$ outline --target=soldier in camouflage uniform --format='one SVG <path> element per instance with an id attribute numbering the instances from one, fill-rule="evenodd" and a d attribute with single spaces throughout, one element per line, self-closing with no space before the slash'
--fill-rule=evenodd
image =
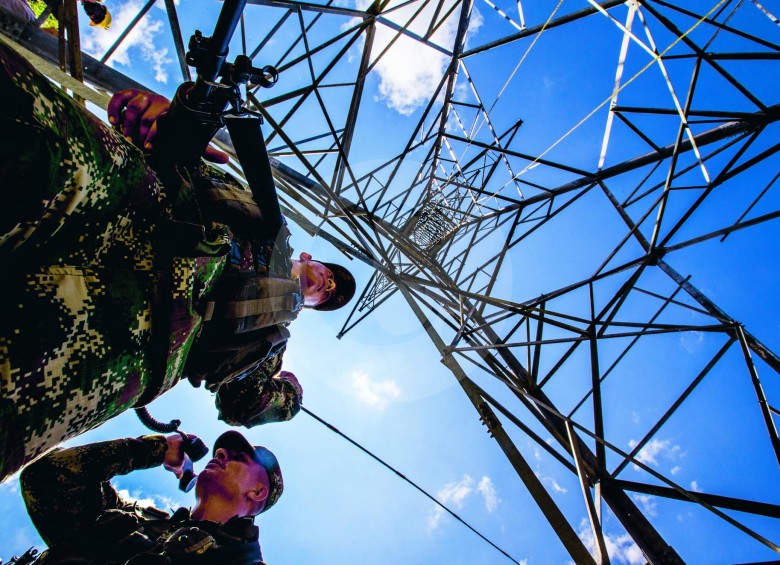
<path id="1" fill-rule="evenodd" d="M 179 477 L 186 461 L 180 436 L 146 436 L 135 439 L 123 439 L 52 451 L 24 469 L 21 475 L 22 494 L 32 522 L 50 549 L 40 557 L 40 564 L 72 563 L 117 564 L 217 563 L 221 564 L 261 563 L 258 529 L 253 522 L 254 516 L 267 510 L 276 503 L 283 491 L 282 475 L 276 457 L 264 447 L 252 446 L 239 432 L 231 431 L 220 436 L 215 442 L 212 459 L 198 477 L 195 489 L 196 503 L 192 510 L 180 508 L 171 515 L 155 508 L 146 508 L 122 499 L 111 485 L 111 479 L 118 475 L 162 465 Z"/>
<path id="2" fill-rule="evenodd" d="M 91 429 L 128 408 L 145 405 L 187 376 L 196 387 L 202 382 L 216 395 L 221 418 L 232 425 L 254 425 L 291 418 L 300 409 L 301 389 L 292 374 L 279 371 L 290 324 L 306 301 L 319 310 L 342 306 L 354 292 L 354 280 L 344 268 L 315 262 L 306 254 L 293 261 L 286 224 L 279 234 L 243 237 L 244 225 L 263 225 L 263 212 L 233 177 L 204 164 L 164 186 L 146 163 L 143 152 L 75 103 L 0 41 L 0 123 L 0 173 L 7 197 L 0 211 L 0 261 L 4 267 L 0 327 L 0 480 L 66 439 Z M 311 304 L 311 271 L 316 265 L 333 277 L 320 303 Z"/>

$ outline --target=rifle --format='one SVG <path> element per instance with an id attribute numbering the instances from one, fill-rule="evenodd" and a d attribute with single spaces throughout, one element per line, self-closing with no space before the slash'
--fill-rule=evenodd
<path id="1" fill-rule="evenodd" d="M 178 89 L 165 119 L 159 126 L 160 132 L 150 159 L 154 170 L 164 170 L 172 164 L 191 166 L 198 162 L 211 139 L 222 126 L 226 125 L 255 202 L 269 212 L 265 229 L 275 234 L 281 227 L 281 214 L 264 141 L 260 127 L 262 120 L 261 116 L 245 108 L 239 87 L 245 83 L 270 88 L 278 79 L 278 73 L 274 67 L 254 68 L 248 56 L 238 55 L 233 63 L 226 62 L 229 44 L 248 0 L 225 0 L 211 37 L 204 37 L 199 30 L 190 38 L 186 61 L 197 69 L 197 79 L 193 82 L 185 82 Z"/>
<path id="2" fill-rule="evenodd" d="M 246 83 L 257 84 L 268 87 L 272 86 L 278 77 L 276 70 L 269 66 L 262 69 L 253 68 L 251 59 L 240 54 L 233 63 L 226 62 L 230 41 L 238 24 L 247 0 L 225 0 L 211 37 L 204 37 L 199 29 L 191 37 L 185 58 L 188 64 L 196 68 L 198 78 L 193 82 L 186 82 L 179 86 L 165 120 L 161 126 L 160 138 L 156 143 L 152 157 L 189 165 L 196 163 L 214 135 L 224 124 L 223 118 L 228 115 L 243 115 L 247 113 L 243 106 L 239 86 Z M 228 105 L 233 107 L 226 112 Z"/>

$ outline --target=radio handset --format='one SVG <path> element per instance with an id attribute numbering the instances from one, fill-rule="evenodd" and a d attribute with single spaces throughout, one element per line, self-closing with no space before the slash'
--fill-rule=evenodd
<path id="1" fill-rule="evenodd" d="M 189 492 L 193 488 L 197 476 L 193 469 L 193 462 L 199 461 L 208 453 L 209 449 L 201 439 L 197 437 L 192 438 L 178 429 L 182 422 L 176 418 L 168 423 L 161 422 L 153 417 L 144 406 L 135 409 L 137 415 L 143 424 L 150 429 L 159 433 L 170 433 L 175 432 L 180 434 L 182 438 L 182 448 L 185 454 L 185 458 L 182 475 L 179 480 L 179 489 L 185 492 Z"/>
<path id="2" fill-rule="evenodd" d="M 182 437 L 183 441 L 182 448 L 185 454 L 185 458 L 182 475 L 179 481 L 179 489 L 185 492 L 189 492 L 195 484 L 197 476 L 193 469 L 193 462 L 199 461 L 208 453 L 209 449 L 201 439 L 197 437 L 193 438 L 178 430 L 176 430 Z"/>

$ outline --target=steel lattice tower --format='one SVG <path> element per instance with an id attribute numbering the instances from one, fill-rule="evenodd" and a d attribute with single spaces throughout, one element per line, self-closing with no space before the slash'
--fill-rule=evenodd
<path id="1" fill-rule="evenodd" d="M 276 64 L 282 78 L 273 91 L 248 93 L 270 128 L 267 141 L 286 215 L 305 230 L 325 238 L 348 255 L 375 269 L 340 332 L 345 334 L 389 300 L 402 297 L 415 314 L 471 403 L 575 563 L 608 562 L 601 524 L 607 507 L 651 563 L 681 562 L 696 556 L 679 556 L 636 501 L 635 493 L 682 501 L 743 531 L 747 541 L 780 550 L 752 521 L 754 517 L 780 518 L 777 488 L 767 484 L 756 496 L 737 497 L 685 487 L 672 473 L 661 473 L 643 453 L 670 430 L 684 430 L 714 466 L 739 455 L 720 429 L 719 408 L 748 393 L 751 402 L 739 404 L 739 417 L 762 429 L 748 438 L 751 451 L 768 461 L 777 477 L 780 449 L 777 427 L 780 359 L 772 350 L 772 328 L 756 330 L 712 296 L 712 273 L 737 274 L 728 263 L 748 236 L 752 254 L 771 258 L 780 214 L 778 148 L 780 31 L 776 14 L 754 0 L 691 2 L 595 0 L 495 4 L 489 0 L 374 1 L 361 10 L 330 1 L 250 0 L 242 30 L 243 50 L 263 64 Z M 366 88 L 400 47 L 436 55 L 435 86 L 411 117 L 392 117 Z M 581 515 L 574 519 L 561 510 L 533 469 L 518 439 L 531 440 L 549 461 L 577 476 L 584 498 Z M 119 43 L 98 61 L 84 56 L 86 81 L 112 92 L 136 83 L 105 65 Z M 5 22 L 5 32 L 51 61 L 57 55 L 54 40 L 34 29 Z M 640 403 L 650 416 L 633 442 L 623 423 L 630 403 Z M 185 78 L 184 47 L 173 1 L 165 1 L 171 32 Z M 746 285 L 738 290 L 746 303 L 772 304 L 766 291 Z M 576 531 L 581 517 L 588 518 L 596 550 L 593 558 Z M 548 95 L 550 75 L 564 84 L 570 102 Z M 383 120 L 397 120 L 398 127 L 385 127 Z"/>

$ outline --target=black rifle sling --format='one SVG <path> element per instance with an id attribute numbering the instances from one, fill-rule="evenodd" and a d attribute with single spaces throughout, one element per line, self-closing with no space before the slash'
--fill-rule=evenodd
<path id="1" fill-rule="evenodd" d="M 270 165 L 261 128 L 261 119 L 253 116 L 247 117 L 240 117 L 226 116 L 224 120 L 236 151 L 238 159 L 248 183 L 254 200 L 263 212 L 265 220 L 263 228 L 264 232 L 274 237 L 282 227 L 282 216 Z"/>

